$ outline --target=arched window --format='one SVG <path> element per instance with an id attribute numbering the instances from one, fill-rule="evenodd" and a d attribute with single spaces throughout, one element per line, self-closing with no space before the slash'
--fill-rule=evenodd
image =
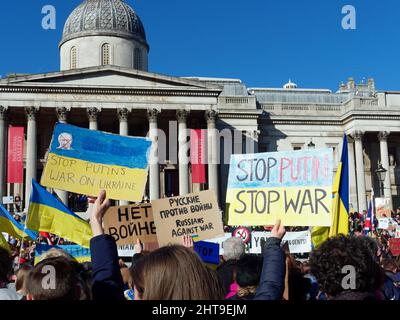
<path id="1" fill-rule="evenodd" d="M 107 43 L 106 43 L 102 45 L 102 66 L 111 64 L 110 55 L 110 45 Z"/>
<path id="2" fill-rule="evenodd" d="M 70 56 L 70 69 L 76 69 L 77 67 L 77 51 L 76 47 L 72 47 L 71 49 Z"/>
<path id="3" fill-rule="evenodd" d="M 140 48 L 135 48 L 134 53 L 134 69 L 138 69 L 136 70 L 143 69 L 141 68 L 142 64 L 142 57 Z"/>

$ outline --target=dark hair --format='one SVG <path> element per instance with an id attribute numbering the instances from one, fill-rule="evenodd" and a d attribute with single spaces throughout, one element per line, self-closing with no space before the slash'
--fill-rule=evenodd
<path id="1" fill-rule="evenodd" d="M 32 295 L 34 300 L 79 300 L 81 292 L 78 288 L 79 279 L 75 263 L 74 262 L 64 257 L 56 257 L 43 260 L 36 265 L 28 277 L 27 288 L 27 292 Z M 52 284 L 51 279 L 47 280 L 50 274 L 52 268 L 55 271 L 53 283 Z M 48 284 L 50 288 L 47 288 L 42 284 Z M 54 284 L 55 287 L 50 286 Z"/>
<path id="2" fill-rule="evenodd" d="M 258 286 L 260 279 L 262 268 L 262 264 L 263 260 L 261 257 L 253 255 L 246 255 L 239 259 L 236 265 L 236 281 L 239 286 L 243 288 L 245 287 Z"/>
<path id="3" fill-rule="evenodd" d="M 345 276 L 342 272 L 343 266 L 354 266 L 356 273 L 356 289 L 351 291 L 367 292 L 371 293 L 378 288 L 378 284 L 382 278 L 381 270 L 371 253 L 370 249 L 367 245 L 366 241 L 359 237 L 348 237 L 340 235 L 326 241 L 317 249 L 313 251 L 310 258 L 311 272 L 316 278 L 321 290 L 330 296 L 333 297 L 346 290 L 342 287 L 342 281 Z"/>
<path id="4" fill-rule="evenodd" d="M 8 278 L 12 270 L 12 259 L 9 252 L 5 249 L 1 247 L 0 248 L 0 281 L 3 282 L 8 282 Z"/>

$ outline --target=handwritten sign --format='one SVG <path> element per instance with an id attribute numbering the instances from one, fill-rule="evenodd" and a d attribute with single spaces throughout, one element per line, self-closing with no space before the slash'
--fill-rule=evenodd
<path id="1" fill-rule="evenodd" d="M 156 224 L 158 241 L 161 247 L 170 243 L 181 244 L 183 235 L 191 235 L 197 241 L 208 239 L 215 237 L 223 236 L 224 234 L 221 216 L 219 211 L 217 199 L 213 190 L 209 190 L 194 194 L 157 200 L 152 201 L 154 219 Z"/>
<path id="2" fill-rule="evenodd" d="M 104 224 L 105 232 L 113 237 L 117 244 L 118 245 L 124 245 L 135 244 L 138 238 L 143 243 L 157 243 L 156 229 L 153 217 L 151 204 L 143 204 L 139 205 L 135 205 L 112 207 L 106 212 L 104 219 Z"/>
<path id="3" fill-rule="evenodd" d="M 333 160 L 332 149 L 320 149 L 318 150 L 305 150 L 299 151 L 232 155 L 230 166 L 226 202 L 228 206 L 229 218 L 229 225 L 257 226 L 268 225 L 273 225 L 277 219 L 281 219 L 284 226 L 331 226 L 331 221 Z"/>
<path id="4" fill-rule="evenodd" d="M 282 240 L 282 244 L 288 241 L 289 251 L 291 254 L 297 253 L 304 253 L 311 252 L 312 248 L 311 243 L 311 235 L 310 231 L 302 231 L 298 232 L 287 232 Z M 252 232 L 252 244 L 250 249 L 250 253 L 258 254 L 262 254 L 262 247 L 267 238 L 271 236 L 271 233 L 267 232 Z"/>
<path id="5" fill-rule="evenodd" d="M 146 138 L 120 136 L 103 132 L 90 130 L 70 125 L 58 123 L 55 127 L 46 165 L 40 182 L 44 186 L 91 196 L 97 196 L 102 189 L 106 190 L 108 198 L 118 200 L 124 200 L 138 202 L 142 200 L 148 172 L 148 157 L 152 142 Z"/>
<path id="6" fill-rule="evenodd" d="M 35 265 L 40 262 L 43 258 L 42 255 L 52 249 L 56 249 L 63 250 L 74 258 L 80 263 L 86 262 L 90 262 L 91 260 L 91 254 L 90 249 L 82 247 L 78 245 L 53 245 L 43 244 L 37 243 L 35 249 L 35 256 L 34 263 Z"/>
<path id="7" fill-rule="evenodd" d="M 376 217 L 379 219 L 380 218 L 390 218 L 391 216 L 391 212 L 390 199 L 388 198 L 375 198 L 376 213 Z"/>
<path id="8" fill-rule="evenodd" d="M 388 230 L 389 228 L 389 218 L 379 218 L 378 221 L 378 229 Z"/>
<path id="9" fill-rule="evenodd" d="M 220 253 L 219 251 L 220 247 L 219 244 L 210 242 L 200 241 L 194 243 L 194 249 L 205 263 L 218 264 L 219 264 L 220 260 L 219 257 Z"/>

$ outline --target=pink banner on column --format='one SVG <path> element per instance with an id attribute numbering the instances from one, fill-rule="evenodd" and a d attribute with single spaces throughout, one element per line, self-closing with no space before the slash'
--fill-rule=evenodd
<path id="1" fill-rule="evenodd" d="M 10 125 L 8 135 L 8 158 L 7 183 L 23 183 L 23 163 L 24 141 L 24 127 L 11 127 Z"/>
<path id="2" fill-rule="evenodd" d="M 206 183 L 206 169 L 205 162 L 206 164 L 205 157 L 206 153 L 205 152 L 205 136 L 206 130 L 198 129 L 191 129 L 191 135 L 190 139 L 191 143 L 191 153 L 192 175 L 192 183 Z"/>

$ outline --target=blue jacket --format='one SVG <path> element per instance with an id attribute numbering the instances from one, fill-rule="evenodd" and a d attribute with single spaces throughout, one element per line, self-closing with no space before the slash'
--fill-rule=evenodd
<path id="1" fill-rule="evenodd" d="M 272 237 L 267 239 L 263 251 L 263 266 L 259 285 L 254 300 L 282 300 L 284 291 L 284 285 L 286 269 L 285 254 L 280 246 L 281 239 Z"/>
<path id="2" fill-rule="evenodd" d="M 113 238 L 108 235 L 100 235 L 91 239 L 90 243 L 92 266 L 92 294 L 93 300 L 125 300 L 124 293 L 124 285 L 118 261 L 118 252 L 116 244 Z"/>

